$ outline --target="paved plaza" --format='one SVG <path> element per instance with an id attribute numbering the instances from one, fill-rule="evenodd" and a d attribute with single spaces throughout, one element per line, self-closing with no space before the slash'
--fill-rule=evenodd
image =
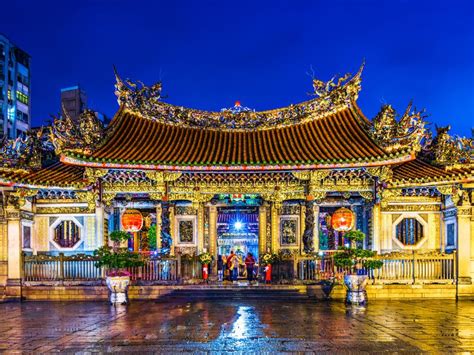
<path id="1" fill-rule="evenodd" d="M 0 351 L 13 352 L 19 351 L 48 352 L 62 351 L 73 352 L 119 352 L 123 351 L 146 352 L 192 352 L 225 351 L 281 352 L 304 351 L 327 352 L 340 351 L 439 352 L 474 351 L 474 301 L 468 301 L 403 301 L 371 302 L 367 308 L 347 308 L 343 303 L 271 302 L 256 301 L 182 302 L 134 302 L 128 306 L 113 307 L 104 302 L 48 302 L 6 303 L 0 305 Z"/>

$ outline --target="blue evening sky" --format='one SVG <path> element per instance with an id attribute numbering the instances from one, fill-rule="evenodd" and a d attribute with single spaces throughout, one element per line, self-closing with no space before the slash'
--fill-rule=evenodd
<path id="1" fill-rule="evenodd" d="M 366 63 L 359 105 L 370 119 L 377 113 L 382 103 L 391 103 L 401 113 L 411 98 L 418 108 L 426 108 L 430 116 L 428 120 L 439 125 L 452 124 L 454 133 L 471 136 L 474 114 L 474 1 L 467 0 L 423 1 L 338 0 L 332 1 L 140 1 L 111 0 L 79 1 L 24 1 L 9 0 L 0 5 L 0 31 L 32 55 L 32 100 L 34 125 L 40 125 L 50 114 L 59 112 L 59 97 L 61 88 L 79 84 L 87 91 L 90 106 L 112 117 L 118 107 L 113 92 L 114 79 L 112 65 L 116 65 L 123 76 L 141 80 L 148 84 L 162 79 L 167 102 L 201 109 L 216 110 L 233 105 L 235 100 L 258 110 L 274 108 L 306 100 L 312 88 L 310 78 L 307 74 L 312 66 L 317 77 L 325 80 L 338 73 L 355 72 L 365 57 Z"/>

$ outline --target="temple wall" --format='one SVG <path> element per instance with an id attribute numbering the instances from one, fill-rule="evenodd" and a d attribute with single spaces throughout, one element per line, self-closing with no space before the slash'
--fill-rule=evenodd
<path id="1" fill-rule="evenodd" d="M 380 226 L 378 231 L 379 241 L 379 249 L 381 253 L 388 253 L 394 251 L 409 251 L 413 250 L 423 252 L 431 250 L 436 250 L 441 251 L 444 243 L 444 239 L 442 214 L 430 205 L 420 205 L 415 208 L 410 207 L 405 209 L 403 205 L 390 205 L 382 209 L 380 222 Z M 415 220 L 418 224 L 422 226 L 423 232 L 422 238 L 414 244 L 405 244 L 397 238 L 397 226 L 406 219 Z"/>
<path id="2" fill-rule="evenodd" d="M 31 240 L 31 247 L 30 251 L 34 253 L 42 252 L 85 253 L 89 253 L 103 244 L 103 235 L 97 233 L 97 223 L 95 214 L 58 214 L 56 215 L 36 215 L 33 220 L 33 228 Z M 80 228 L 80 242 L 75 246 L 71 248 L 66 248 L 62 247 L 53 241 L 54 237 L 54 228 L 64 221 L 72 221 Z"/>

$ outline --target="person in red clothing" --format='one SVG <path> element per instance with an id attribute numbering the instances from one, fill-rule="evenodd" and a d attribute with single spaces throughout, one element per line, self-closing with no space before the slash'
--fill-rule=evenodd
<path id="1" fill-rule="evenodd" d="M 253 280 L 253 272 L 254 270 L 255 260 L 252 254 L 249 252 L 246 257 L 245 259 L 245 263 L 247 271 L 247 278 L 250 284 Z"/>

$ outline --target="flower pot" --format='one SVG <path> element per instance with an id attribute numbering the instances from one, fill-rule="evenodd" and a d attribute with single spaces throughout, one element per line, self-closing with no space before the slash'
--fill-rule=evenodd
<path id="1" fill-rule="evenodd" d="M 106 282 L 107 286 L 110 292 L 109 299 L 111 304 L 119 303 L 122 304 L 126 304 L 128 301 L 128 290 L 130 283 L 130 276 L 106 276 Z"/>
<path id="2" fill-rule="evenodd" d="M 367 275 L 344 275 L 344 283 L 347 288 L 346 299 L 346 304 L 366 305 L 367 299 L 366 286 L 368 282 L 368 278 Z"/>

